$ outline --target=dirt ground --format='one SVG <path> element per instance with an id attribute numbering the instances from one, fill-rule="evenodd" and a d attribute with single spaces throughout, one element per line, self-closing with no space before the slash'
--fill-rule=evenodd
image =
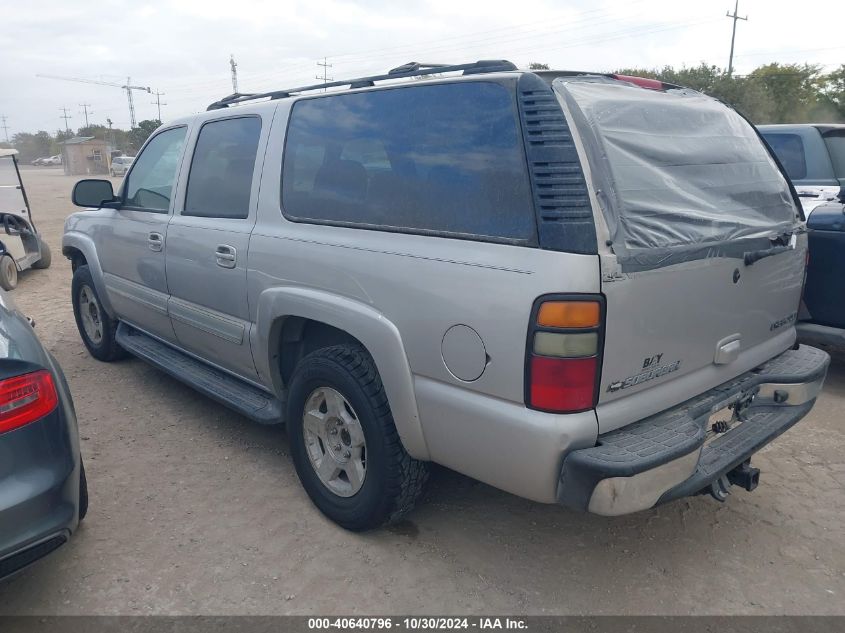
<path id="1" fill-rule="evenodd" d="M 40 338 L 62 363 L 74 395 L 91 491 L 90 515 L 68 545 L 0 588 L 0 614 L 493 614 L 845 614 L 845 359 L 835 359 L 824 390 L 810 416 L 754 458 L 763 475 L 755 493 L 736 491 L 724 505 L 702 496 L 627 517 L 604 518 L 522 500 L 444 469 L 436 469 L 424 501 L 405 524 L 362 535 L 348 533 L 323 518 L 309 501 L 295 477 L 284 431 L 250 423 L 138 360 L 101 364 L 87 355 L 77 333 L 70 302 L 70 266 L 60 253 L 63 219 L 74 210 L 68 198 L 74 180 L 55 169 L 25 168 L 22 172 L 38 226 L 54 250 L 51 269 L 24 273 L 12 295 L 23 312 L 35 318 Z"/>

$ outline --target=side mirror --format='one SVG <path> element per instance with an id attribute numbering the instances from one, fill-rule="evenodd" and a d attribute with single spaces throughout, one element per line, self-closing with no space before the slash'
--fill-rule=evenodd
<path id="1" fill-rule="evenodd" d="M 114 203 L 118 201 L 115 197 L 111 181 L 106 180 L 92 179 L 85 179 L 77 182 L 74 186 L 72 193 L 72 203 L 77 206 L 91 208 L 101 208 L 105 206 L 114 207 Z"/>

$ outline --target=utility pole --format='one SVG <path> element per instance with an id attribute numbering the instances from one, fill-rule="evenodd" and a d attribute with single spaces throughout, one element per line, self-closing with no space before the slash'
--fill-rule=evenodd
<path id="1" fill-rule="evenodd" d="M 156 102 L 151 102 L 157 105 L 158 117 L 158 121 L 160 122 L 162 121 L 161 114 L 161 106 L 167 104 L 161 102 L 160 97 L 166 94 L 156 91 L 152 93 L 156 98 Z"/>
<path id="2" fill-rule="evenodd" d="M 318 79 L 322 79 L 325 85 L 328 81 L 333 81 L 333 78 L 327 76 L 327 68 L 332 67 L 332 64 L 327 64 L 327 59 L 325 56 L 323 62 L 317 62 L 317 65 L 322 67 L 323 69 L 322 73 L 322 77 L 318 75 L 314 78 Z M 324 86 L 324 92 L 327 90 Z"/>
<path id="3" fill-rule="evenodd" d="M 89 127 L 88 110 L 91 106 L 91 104 L 90 104 L 82 103 L 84 104 L 79 104 L 83 109 L 84 116 L 85 122 L 85 127 L 87 128 Z"/>
<path id="4" fill-rule="evenodd" d="M 233 93 L 237 94 L 238 92 L 237 68 L 237 64 L 234 59 L 233 54 L 230 54 L 230 62 L 232 85 L 233 89 Z"/>
<path id="5" fill-rule="evenodd" d="M 91 84 L 108 86 L 122 89 L 126 91 L 129 105 L 131 127 L 135 128 L 136 124 L 134 105 L 132 90 L 140 90 L 151 94 L 151 89 L 146 86 L 135 86 L 131 85 L 131 79 L 127 77 L 127 83 L 124 85 L 117 83 L 107 82 L 96 80 L 42 74 L 37 74 L 38 77 L 85 83 Z"/>
<path id="6" fill-rule="evenodd" d="M 72 118 L 72 116 L 67 114 L 68 110 L 67 108 L 63 107 L 62 108 L 58 108 L 64 113 L 58 118 L 62 118 L 65 120 L 66 132 L 66 133 L 70 134 L 70 131 L 68 123 L 68 119 Z"/>
<path id="7" fill-rule="evenodd" d="M 726 12 L 726 17 L 732 18 L 733 23 L 729 62 L 728 75 L 731 78 L 733 70 L 733 63 L 735 39 L 737 22 L 739 20 L 747 21 L 748 16 L 743 17 L 739 17 L 738 12 L 738 0 L 736 0 L 735 5 L 734 13 Z"/>
<path id="8" fill-rule="evenodd" d="M 6 122 L 8 118 L 4 115 L 0 116 L 0 120 L 2 120 L 2 126 L 4 130 L 5 136 L 5 140 L 8 144 L 9 142 L 8 127 Z"/>

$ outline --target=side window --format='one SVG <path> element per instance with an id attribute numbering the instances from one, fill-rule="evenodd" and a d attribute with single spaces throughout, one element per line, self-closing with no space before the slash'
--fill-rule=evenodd
<path id="1" fill-rule="evenodd" d="M 190 216 L 241 219 L 248 217 L 253 174 L 261 128 L 261 120 L 257 117 L 244 117 L 210 122 L 203 125 L 197 141 L 189 174 L 185 205 L 182 216 Z"/>
<path id="2" fill-rule="evenodd" d="M 286 142 L 282 181 L 282 204 L 285 215 L 294 220 L 367 226 L 367 228 L 437 233 L 527 241 L 535 240 L 536 225 L 513 91 L 498 83 L 480 81 L 399 88 L 302 100 L 293 105 Z"/>
<path id="3" fill-rule="evenodd" d="M 168 211 L 179 160 L 186 132 L 185 126 L 167 130 L 156 135 L 147 145 L 137 159 L 124 187 L 124 207 L 163 213 Z"/>
<path id="4" fill-rule="evenodd" d="M 795 134 L 771 133 L 765 133 L 764 137 L 775 153 L 792 181 L 804 179 L 807 175 L 807 168 L 803 143 L 800 136 Z"/>

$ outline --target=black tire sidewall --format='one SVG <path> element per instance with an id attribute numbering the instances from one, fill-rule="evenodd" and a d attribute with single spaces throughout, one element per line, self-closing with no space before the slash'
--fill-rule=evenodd
<path id="1" fill-rule="evenodd" d="M 87 480 L 84 463 L 80 457 L 80 478 L 79 499 L 78 520 L 81 522 L 87 515 L 89 507 L 89 496 Z"/>
<path id="2" fill-rule="evenodd" d="M 382 524 L 390 514 L 392 502 L 387 489 L 390 467 L 387 448 L 379 417 L 370 398 L 352 374 L 336 361 L 323 356 L 312 356 L 303 360 L 296 370 L 289 393 L 287 426 L 291 452 L 300 481 L 312 500 L 323 513 L 343 527 L 352 530 L 362 530 Z M 305 446 L 303 432 L 303 412 L 308 397 L 319 387 L 330 387 L 342 394 L 355 411 L 364 433 L 367 455 L 366 476 L 361 489 L 352 497 L 341 497 L 331 492 L 320 480 L 311 463 Z"/>
<path id="3" fill-rule="evenodd" d="M 117 352 L 114 337 L 116 322 L 108 316 L 103 307 L 95 286 L 88 265 L 78 266 L 73 275 L 72 284 L 72 301 L 74 315 L 78 330 L 84 344 L 93 357 L 103 361 L 109 361 L 114 359 Z M 82 322 L 79 305 L 79 296 L 81 291 L 86 285 L 96 299 L 99 306 L 103 335 L 99 344 L 94 343 L 88 336 Z"/>
<path id="4" fill-rule="evenodd" d="M 12 290 L 17 287 L 18 278 L 16 265 L 11 255 L 5 254 L 0 257 L 0 280 L 2 280 L 0 287 L 7 291 Z M 10 270 L 12 270 L 12 277 L 7 278 L 4 272 L 5 268 L 9 266 L 9 262 L 11 262 Z"/>

